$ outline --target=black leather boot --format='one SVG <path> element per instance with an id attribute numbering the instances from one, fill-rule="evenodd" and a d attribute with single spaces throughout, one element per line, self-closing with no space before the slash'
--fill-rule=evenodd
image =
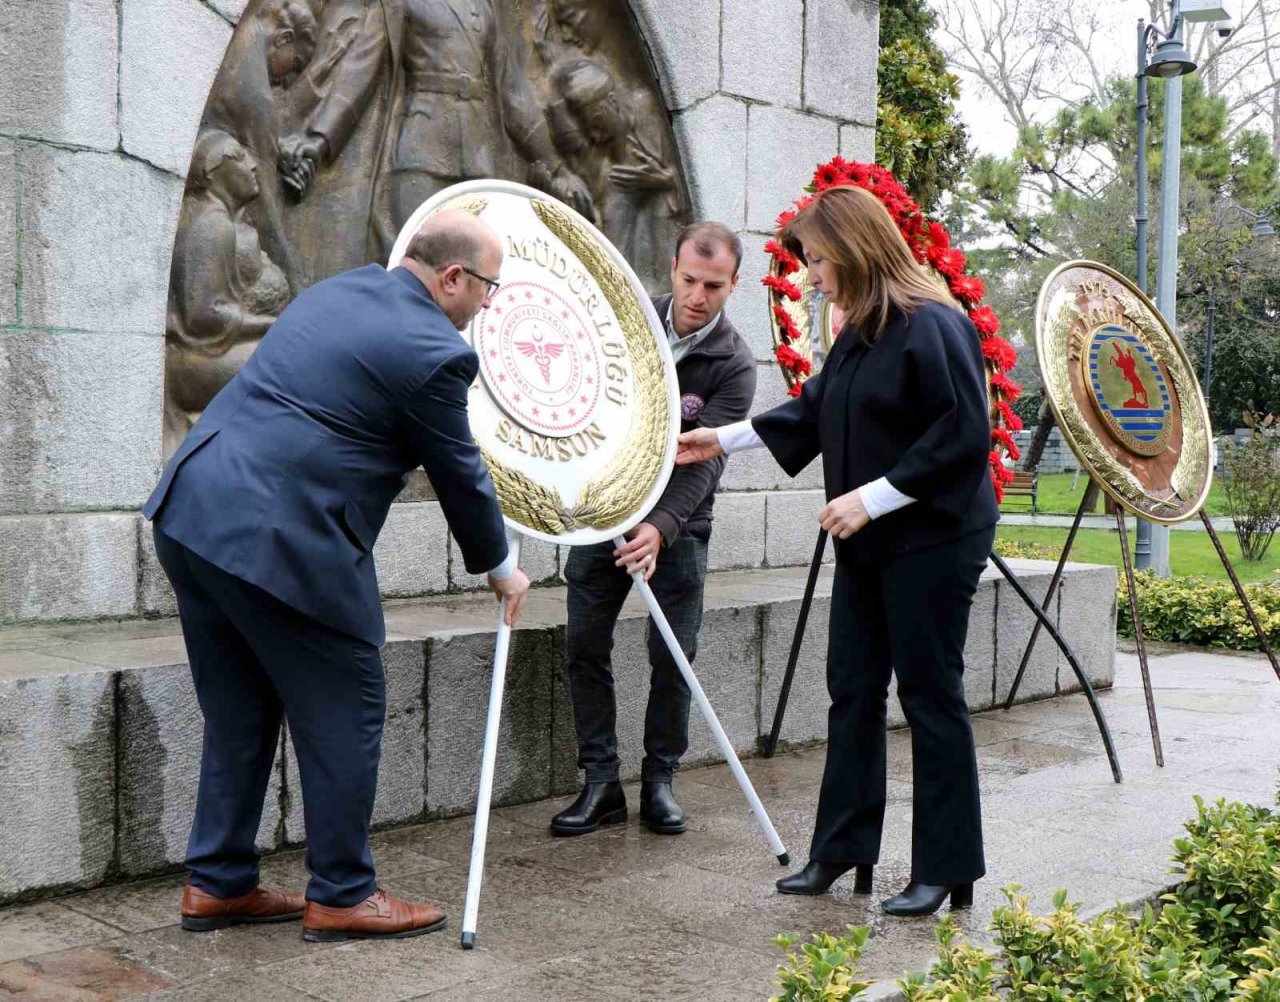
<path id="1" fill-rule="evenodd" d="M 627 811 L 625 796 L 620 781 L 606 782 L 588 782 L 574 803 L 554 816 L 550 824 L 552 834 L 559 836 L 575 836 L 595 831 L 603 825 L 619 824 L 626 821 Z"/>
<path id="2" fill-rule="evenodd" d="M 965 909 L 972 906 L 973 896 L 973 882 L 951 886 L 943 885 L 929 885 L 911 881 L 902 892 L 882 902 L 882 910 L 888 914 L 898 916 L 920 916 L 932 914 L 938 910 L 949 895 L 951 910 Z"/>
<path id="3" fill-rule="evenodd" d="M 644 781 L 642 784 L 640 814 L 642 823 L 653 832 L 661 834 L 678 834 L 686 831 L 685 813 L 674 798 L 671 781 Z"/>
<path id="4" fill-rule="evenodd" d="M 848 864 L 811 860 L 802 871 L 777 881 L 776 886 L 781 893 L 801 895 L 820 895 L 826 892 L 834 882 L 851 868 L 855 868 L 855 878 L 854 893 L 866 895 L 871 894 L 874 866 L 867 864 L 859 864 L 853 867 Z"/>

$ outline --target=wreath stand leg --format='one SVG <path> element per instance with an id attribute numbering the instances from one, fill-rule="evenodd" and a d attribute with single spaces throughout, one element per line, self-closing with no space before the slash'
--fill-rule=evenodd
<path id="1" fill-rule="evenodd" d="M 820 528 L 803 597 L 796 624 L 787 665 L 781 687 L 770 733 L 763 743 L 762 756 L 769 759 L 774 755 L 785 713 L 812 602 L 818 576 L 821 569 L 828 533 Z"/>
<path id="2" fill-rule="evenodd" d="M 1202 506 L 1200 513 L 1201 520 L 1210 537 L 1251 623 L 1262 649 L 1266 654 L 1278 678 L 1280 678 L 1280 664 L 1258 619 L 1255 611 L 1224 549 L 1208 515 Z"/>
<path id="3" fill-rule="evenodd" d="M 480 893 L 483 876 L 487 836 L 506 671 L 509 653 L 511 629 L 504 620 L 508 601 L 504 598 L 501 604 L 483 749 L 479 789 L 473 827 L 473 838 L 461 934 L 461 948 L 468 951 L 474 947 Z M 511 550 L 518 567 L 522 538 L 516 535 L 511 541 Z"/>
<path id="4" fill-rule="evenodd" d="M 1094 499 L 1088 485 L 1087 485 L 1053 575 L 1041 604 L 1041 610 L 1047 613 L 1059 585 L 1085 511 Z M 1041 620 L 1037 618 L 1003 708 L 1007 710 L 1011 708 L 1021 684 L 1042 625 Z"/>
<path id="5" fill-rule="evenodd" d="M 743 793 L 774 854 L 782 867 L 790 864 L 790 858 L 723 728 L 720 723 L 673 632 L 651 588 L 645 580 L 643 573 L 637 572 L 630 575 L 643 598 L 651 618 L 663 638 L 689 689 Z M 620 536 L 614 540 L 619 549 L 627 544 L 625 537 Z"/>
<path id="6" fill-rule="evenodd" d="M 1131 612 L 1151 733 L 1156 764 L 1163 768 L 1164 760 L 1150 676 L 1145 638 L 1142 627 L 1133 567 L 1123 506 L 1116 505 L 1116 517 Z"/>
<path id="7" fill-rule="evenodd" d="M 1115 781 L 1120 784 L 1123 780 L 1120 766 L 1106 720 L 1090 681 L 1080 665 L 1073 650 L 1041 607 L 1034 599 L 1000 555 L 993 551 L 990 558 L 1021 599 L 1034 614 L 1066 657 L 1083 689 L 1098 727 Z"/>

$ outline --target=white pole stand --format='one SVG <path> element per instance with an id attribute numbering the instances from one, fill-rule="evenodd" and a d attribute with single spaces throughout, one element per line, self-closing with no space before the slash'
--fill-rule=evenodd
<path id="1" fill-rule="evenodd" d="M 507 599 L 502 600 L 495 650 L 478 795 L 473 830 L 473 840 L 461 935 L 461 948 L 467 951 L 474 947 L 480 893 L 483 876 L 487 836 L 506 671 L 512 630 L 506 623 Z M 518 568 L 522 538 L 518 533 L 510 542 L 510 548 Z"/>
<path id="2" fill-rule="evenodd" d="M 691 693 L 734 775 L 774 854 L 782 866 L 790 865 L 790 857 L 759 798 L 736 753 L 707 698 L 672 630 L 652 590 L 641 572 L 635 572 L 632 577 L 644 600 L 653 621 L 658 628 Z M 626 538 L 619 536 L 614 541 L 619 548 L 626 544 Z"/>

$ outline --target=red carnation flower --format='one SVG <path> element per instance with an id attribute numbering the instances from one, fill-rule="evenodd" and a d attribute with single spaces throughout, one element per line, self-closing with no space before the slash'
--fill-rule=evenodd
<path id="1" fill-rule="evenodd" d="M 840 183 L 843 179 L 841 170 L 831 162 L 819 166 L 815 172 L 813 182 L 814 190 L 821 191 Z"/>
<path id="2" fill-rule="evenodd" d="M 810 360 L 801 355 L 788 345 L 784 344 L 778 346 L 775 350 L 775 355 L 782 367 L 794 373 L 798 373 L 807 376 L 812 372 L 812 364 Z"/>
<path id="3" fill-rule="evenodd" d="M 983 306 L 970 311 L 969 315 L 980 335 L 984 337 L 998 333 L 1001 326 L 1000 321 L 991 306 Z"/>
<path id="4" fill-rule="evenodd" d="M 966 264 L 966 257 L 960 250 L 951 248 L 934 246 L 928 253 L 929 261 L 940 274 L 953 281 L 963 277 Z"/>
<path id="5" fill-rule="evenodd" d="M 761 279 L 761 283 L 775 292 L 786 297 L 793 302 L 798 301 L 802 298 L 802 292 L 798 287 L 783 276 L 770 274 Z"/>
<path id="6" fill-rule="evenodd" d="M 935 222 L 928 223 L 928 231 L 930 240 L 933 246 L 943 249 L 948 249 L 951 245 L 951 241 L 949 233 L 942 224 Z"/>
<path id="7" fill-rule="evenodd" d="M 1014 432 L 1022 430 L 1023 424 L 1021 419 L 1012 408 L 1008 402 L 1004 400 L 997 400 L 995 404 L 996 409 L 1005 427 Z"/>
<path id="8" fill-rule="evenodd" d="M 1022 387 L 1003 373 L 999 372 L 991 375 L 989 382 L 991 388 L 1000 393 L 1011 403 L 1017 401 L 1022 392 Z"/>
<path id="9" fill-rule="evenodd" d="M 783 338 L 788 341 L 792 341 L 800 338 L 800 332 L 796 327 L 793 320 L 786 310 L 776 304 L 772 307 L 773 315 L 781 329 L 780 333 Z"/>
<path id="10" fill-rule="evenodd" d="M 952 280 L 950 286 L 952 293 L 961 300 L 968 303 L 976 303 L 981 302 L 985 295 L 985 285 L 981 279 L 975 276 L 964 275 Z"/>
<path id="11" fill-rule="evenodd" d="M 795 255 L 788 251 L 775 239 L 771 239 L 764 245 L 764 250 L 773 256 L 783 275 L 787 275 L 799 270 L 800 266 L 799 262 Z"/>
<path id="12" fill-rule="evenodd" d="M 1001 337 L 994 335 L 984 339 L 981 346 L 984 357 L 994 363 L 999 371 L 1004 372 L 1012 368 L 1016 362 L 1016 351 L 1010 343 Z"/>
<path id="13" fill-rule="evenodd" d="M 991 434 L 993 440 L 1003 447 L 1010 458 L 1015 462 L 1021 458 L 1021 454 L 1011 432 L 1004 428 L 998 426 L 993 428 Z"/>

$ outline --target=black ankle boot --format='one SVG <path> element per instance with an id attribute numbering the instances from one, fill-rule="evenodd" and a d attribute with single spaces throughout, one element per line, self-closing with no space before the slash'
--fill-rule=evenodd
<path id="1" fill-rule="evenodd" d="M 573 804 L 553 817 L 549 826 L 553 834 L 559 836 L 571 836 L 584 834 L 595 831 L 603 825 L 623 823 L 627 817 L 626 801 L 621 782 L 587 782 Z"/>
<path id="2" fill-rule="evenodd" d="M 674 798 L 671 782 L 644 781 L 642 785 L 640 815 L 642 823 L 653 832 L 661 834 L 678 834 L 686 831 L 685 813 Z"/>
<path id="3" fill-rule="evenodd" d="M 920 916 L 932 914 L 938 910 L 946 898 L 950 895 L 950 906 L 952 910 L 966 909 L 972 906 L 973 896 L 973 882 L 950 886 L 944 885 L 929 885 L 911 881 L 902 892 L 882 902 L 882 910 L 888 914 L 898 916 Z"/>
<path id="4" fill-rule="evenodd" d="M 811 860 L 802 871 L 777 881 L 776 886 L 781 893 L 803 895 L 819 895 L 825 893 L 835 881 L 852 867 L 848 864 Z M 866 895 L 871 893 L 874 867 L 869 864 L 856 864 L 854 893 Z"/>

